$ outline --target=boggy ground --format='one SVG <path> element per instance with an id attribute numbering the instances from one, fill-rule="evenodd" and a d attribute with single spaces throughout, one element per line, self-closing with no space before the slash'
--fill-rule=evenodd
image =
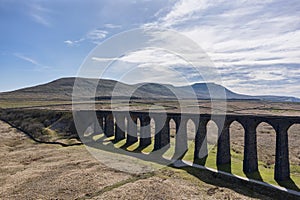
<path id="1" fill-rule="evenodd" d="M 106 166 L 91 156 L 83 145 L 79 146 L 62 147 L 59 145 L 41 144 L 33 142 L 22 133 L 11 127 L 0 120 L 0 155 L 1 159 L 0 168 L 0 199 L 271 199 L 271 198 L 252 192 L 240 185 L 234 185 L 221 180 L 215 180 L 216 184 L 212 185 L 193 176 L 184 171 L 169 168 L 165 168 L 155 172 L 151 172 L 144 174 L 130 174 L 113 169 Z"/>

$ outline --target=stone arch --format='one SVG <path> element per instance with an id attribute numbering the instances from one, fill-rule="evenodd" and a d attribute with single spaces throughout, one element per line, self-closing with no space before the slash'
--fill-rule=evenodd
<path id="1" fill-rule="evenodd" d="M 244 151 L 244 145 L 245 129 L 243 125 L 237 120 L 235 120 L 231 122 L 229 127 L 230 133 L 230 147 L 231 149 L 234 153 L 243 155 Z"/>
<path id="2" fill-rule="evenodd" d="M 186 152 L 184 157 L 183 158 L 184 160 L 191 161 L 191 163 L 194 159 L 195 145 L 194 140 L 195 142 L 196 132 L 196 126 L 195 122 L 191 119 L 188 119 L 186 122 L 185 133 L 186 131 L 186 138 L 187 152 Z"/>
<path id="3" fill-rule="evenodd" d="M 141 127 L 141 121 L 139 117 L 137 117 L 136 125 L 137 127 L 137 135 L 140 139 Z"/>
<path id="4" fill-rule="evenodd" d="M 195 139 L 196 131 L 196 126 L 193 120 L 192 119 L 188 119 L 187 123 L 186 124 L 186 128 L 187 136 L 188 140 L 193 140 Z"/>
<path id="5" fill-rule="evenodd" d="M 276 145 L 276 132 L 274 128 L 270 123 L 263 121 L 256 126 L 257 140 L 257 151 L 258 161 L 264 162 L 263 163 L 264 167 L 269 168 L 273 168 L 275 163 Z"/>
<path id="6" fill-rule="evenodd" d="M 155 118 L 151 118 L 150 123 L 150 127 L 151 137 L 154 138 L 155 134 L 155 129 L 156 125 L 155 127 L 156 123 L 154 119 Z"/>
<path id="7" fill-rule="evenodd" d="M 124 121 L 125 125 L 124 123 L 125 129 L 124 127 L 125 131 L 125 137 L 128 133 L 128 121 L 127 116 L 123 117 L 125 118 Z"/>
<path id="8" fill-rule="evenodd" d="M 174 119 L 172 117 L 169 122 L 170 133 L 170 137 L 173 138 L 177 137 L 176 136 L 176 132 L 177 126 Z"/>
<path id="9" fill-rule="evenodd" d="M 216 169 L 217 167 L 216 163 L 217 157 L 217 146 L 219 130 L 216 122 L 212 120 L 209 120 L 206 126 L 207 132 L 207 147 L 208 153 L 206 163 L 205 165 Z"/>
<path id="10" fill-rule="evenodd" d="M 115 117 L 112 113 L 112 119 L 113 123 L 112 121 L 113 127 L 113 132 L 114 134 L 116 130 L 115 129 L 116 118 Z"/>
<path id="11" fill-rule="evenodd" d="M 176 119 L 172 118 L 173 117 L 168 117 L 166 120 L 165 125 L 168 130 L 164 130 L 168 132 L 169 136 L 169 142 L 167 150 L 163 153 L 162 157 L 166 159 L 175 159 L 175 151 L 176 140 L 178 136 L 177 134 L 178 132 L 178 126 L 176 122 Z"/>
<path id="12" fill-rule="evenodd" d="M 300 123 L 295 123 L 290 126 L 287 132 L 288 132 L 288 136 L 289 158 L 290 165 L 295 165 L 299 166 L 300 164 L 300 159 L 299 155 L 300 155 L 299 141 L 299 137 Z"/>
<path id="13" fill-rule="evenodd" d="M 235 169 L 238 172 L 242 172 L 243 170 L 243 159 L 244 155 L 245 137 L 245 129 L 243 125 L 237 120 L 235 120 L 230 123 L 229 128 L 230 140 L 230 144 L 231 160 L 233 160 L 231 163 L 232 174 L 233 173 L 235 173 Z"/>
<path id="14" fill-rule="evenodd" d="M 206 126 L 207 128 L 207 142 L 209 147 L 207 148 L 211 149 L 213 144 L 214 145 L 217 144 L 218 136 L 218 127 L 216 122 L 212 120 L 208 121 L 208 122 Z"/>

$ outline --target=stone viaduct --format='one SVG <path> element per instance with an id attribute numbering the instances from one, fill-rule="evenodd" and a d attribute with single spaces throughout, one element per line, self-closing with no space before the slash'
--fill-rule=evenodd
<path id="1" fill-rule="evenodd" d="M 201 159 L 207 154 L 207 142 L 206 138 L 207 130 L 207 125 L 210 120 L 214 121 L 218 128 L 218 132 L 219 136 L 217 144 L 217 158 L 216 162 L 218 166 L 222 165 L 231 164 L 230 145 L 230 125 L 235 121 L 239 122 L 244 127 L 244 148 L 243 171 L 246 173 L 258 172 L 257 143 L 257 136 L 256 129 L 259 124 L 263 122 L 267 123 L 273 127 L 276 132 L 276 151 L 274 177 L 278 182 L 290 179 L 289 149 L 288 146 L 288 129 L 294 124 L 300 124 L 300 117 L 267 116 L 245 115 L 221 115 L 199 114 L 165 113 L 131 112 L 119 111 L 77 111 L 77 116 L 85 121 L 87 127 L 92 123 L 96 123 L 86 116 L 91 115 L 91 112 L 95 115 L 101 129 L 107 137 L 114 136 L 117 141 L 125 139 L 127 143 L 131 144 L 139 141 L 139 147 L 145 147 L 149 145 L 154 141 L 154 151 L 170 145 L 170 131 L 169 122 L 173 119 L 176 125 L 175 148 L 175 155 L 182 155 L 188 150 L 187 127 L 188 120 L 192 120 L 195 125 L 196 131 L 194 140 L 195 144 L 194 153 L 194 160 Z M 152 119 L 155 124 L 155 135 L 151 134 L 151 128 L 149 124 Z M 99 129 L 95 129 L 94 132 L 99 132 Z M 140 128 L 140 132 L 138 135 L 138 128 Z M 140 123 L 136 123 L 139 119 Z"/>

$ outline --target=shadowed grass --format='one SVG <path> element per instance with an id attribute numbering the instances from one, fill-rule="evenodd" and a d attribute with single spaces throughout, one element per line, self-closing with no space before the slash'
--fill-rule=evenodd
<path id="1" fill-rule="evenodd" d="M 209 151 L 210 149 L 208 156 L 207 156 L 205 165 L 206 167 L 231 173 L 242 177 L 249 178 L 265 182 L 271 184 L 285 187 L 296 190 L 300 187 L 300 166 L 291 165 L 291 180 L 283 182 L 278 183 L 274 178 L 274 165 L 268 166 L 264 163 L 260 161 L 258 164 L 259 172 L 255 172 L 250 174 L 245 174 L 243 171 L 243 156 L 241 153 L 237 153 L 231 150 L 231 165 L 216 166 L 216 162 L 217 152 L 217 147 L 210 145 L 208 147 Z M 194 158 L 194 141 L 188 141 L 188 150 L 182 159 L 184 161 L 193 162 Z M 170 148 L 162 155 L 166 159 L 170 159 L 173 157 L 175 150 L 175 138 L 170 138 Z M 147 154 L 152 152 L 154 148 L 154 139 L 152 138 L 151 144 L 140 151 L 138 151 Z M 136 151 L 139 147 L 139 140 L 137 142 L 125 148 L 129 151 Z M 117 148 L 125 144 L 126 140 L 125 139 L 113 145 Z"/>

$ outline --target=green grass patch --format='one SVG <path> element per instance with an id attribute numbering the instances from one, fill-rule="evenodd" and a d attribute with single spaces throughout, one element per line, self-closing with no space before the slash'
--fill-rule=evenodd
<path id="1" fill-rule="evenodd" d="M 258 165 L 259 171 L 258 173 L 248 174 L 246 175 L 243 171 L 243 154 L 231 151 L 231 166 L 222 166 L 228 168 L 229 168 L 232 174 L 247 178 L 247 177 L 253 179 L 260 180 L 267 183 L 275 185 L 280 186 L 274 179 L 274 165 L 270 165 L 266 167 L 267 165 L 259 160 Z M 216 164 L 217 150 L 217 146 L 208 145 L 209 153 L 205 165 L 206 167 L 214 169 L 218 169 Z M 296 186 L 300 187 L 300 166 L 294 165 L 290 165 L 291 173 L 291 178 L 293 182 L 294 182 Z M 194 161 L 194 142 L 189 140 L 188 145 L 188 150 L 182 159 L 182 160 L 192 162 Z M 167 159 L 171 159 L 174 155 L 175 151 L 175 138 L 170 138 L 170 148 L 162 156 Z M 148 146 L 142 150 L 142 153 L 147 154 L 151 153 L 154 148 L 154 140 L 152 137 L 152 143 Z M 132 151 L 136 150 L 139 146 L 139 141 L 127 147 L 127 151 Z M 126 139 L 125 139 L 115 144 L 115 147 L 118 148 L 126 144 Z M 290 187 L 287 183 L 285 187 Z M 294 188 L 291 185 L 290 188 Z"/>
<path id="2" fill-rule="evenodd" d="M 248 175 L 249 178 L 260 180 L 267 183 L 279 186 L 277 182 L 274 178 L 274 165 L 273 165 L 266 167 L 267 165 L 260 161 L 258 163 L 259 173 L 255 173 L 250 175 Z M 243 156 L 242 154 L 231 151 L 231 166 L 229 166 L 231 169 L 231 173 L 242 177 L 246 177 L 248 176 L 243 172 Z M 217 166 L 216 162 L 217 154 L 217 147 L 209 145 L 208 148 L 210 150 L 207 158 L 205 166 L 214 169 L 218 169 Z M 290 168 L 292 181 L 300 188 L 300 166 L 295 165 L 291 165 Z M 189 148 L 186 154 L 184 155 L 183 160 L 186 161 L 193 162 L 194 156 L 194 143 L 193 141 L 189 141 L 188 146 Z M 175 142 L 176 141 L 171 139 L 171 148 L 164 154 L 166 157 L 170 157 L 174 154 L 174 150 Z"/>

